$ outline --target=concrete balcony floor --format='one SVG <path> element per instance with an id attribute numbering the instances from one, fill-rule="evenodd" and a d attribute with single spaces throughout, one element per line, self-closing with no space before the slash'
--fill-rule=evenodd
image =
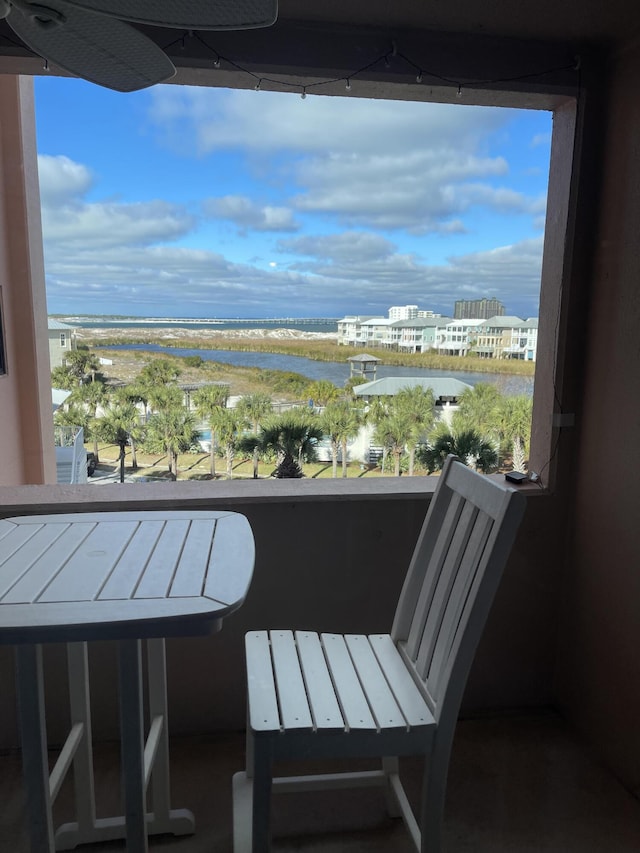
<path id="1" fill-rule="evenodd" d="M 640 803 L 628 793 L 594 759 L 557 716 L 546 715 L 462 721 L 458 726 L 450 773 L 445 830 L 445 850 L 449 853 L 625 853 L 640 851 Z M 316 853 L 407 853 L 413 849 L 401 821 L 386 817 L 381 791 L 366 790 L 278 795 L 274 799 L 274 853 L 309 851 Z M 174 738 L 171 745 L 173 807 L 189 807 L 196 815 L 196 834 L 187 838 L 159 837 L 151 839 L 150 850 L 183 853 L 231 853 L 231 775 L 243 766 L 244 737 L 238 733 L 230 735 Z M 18 754 L 0 757 L 0 851 L 29 853 L 22 822 L 21 770 Z M 99 744 L 96 750 L 96 784 L 99 816 L 117 813 L 119 776 L 117 747 Z M 419 789 L 420 762 L 408 759 L 402 769 L 412 799 Z M 56 821 L 72 819 L 69 783 L 65 783 L 56 807 Z M 123 851 L 124 841 L 84 846 L 85 851 Z"/>

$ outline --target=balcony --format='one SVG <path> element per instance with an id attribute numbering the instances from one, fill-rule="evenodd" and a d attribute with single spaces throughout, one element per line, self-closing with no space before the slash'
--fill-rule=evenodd
<path id="1" fill-rule="evenodd" d="M 253 584 L 244 606 L 226 621 L 221 632 L 209 637 L 168 640 L 167 646 L 174 807 L 188 807 L 196 814 L 197 834 L 190 838 L 153 840 L 150 849 L 194 853 L 231 850 L 231 775 L 243 767 L 245 700 L 242 641 L 247 629 L 282 626 L 339 631 L 375 632 L 389 627 L 403 576 L 434 485 L 427 477 L 385 480 L 384 493 L 366 481 L 258 481 L 206 484 L 127 485 L 97 490 L 89 486 L 43 487 L 2 491 L 2 515 L 109 509 L 230 508 L 246 514 L 256 538 L 257 558 Z M 447 807 L 446 850 L 502 853 L 523 850 L 571 853 L 608 850 L 622 853 L 640 850 L 640 805 L 606 770 L 555 710 L 556 629 L 560 618 L 561 582 L 557 565 L 541 558 L 563 534 L 557 499 L 532 489 L 525 519 L 471 672 L 454 749 Z M 274 814 L 275 850 L 411 851 L 409 838 L 400 822 L 388 818 L 377 792 L 278 795 Z M 116 653 L 112 643 L 93 643 L 90 657 L 99 816 L 119 813 L 118 788 Z M 28 853 L 22 827 L 22 795 L 13 691 L 13 650 L 0 646 L 0 678 L 6 687 L 0 710 L 0 795 L 4 804 L 0 824 L 0 849 Z M 58 745 L 67 731 L 66 668 L 62 646 L 45 648 L 49 742 Z M 71 819 L 71 783 L 67 781 L 56 807 L 56 821 Z M 413 797 L 418 797 L 420 762 L 410 760 L 403 765 Z M 124 844 L 114 842 L 86 849 L 117 850 Z"/>
<path id="2" fill-rule="evenodd" d="M 450 770 L 444 839 L 446 853 L 510 853 L 527 850 L 537 853 L 635 853 L 640 847 L 640 812 L 636 801 L 594 761 L 557 716 L 547 715 L 464 720 L 458 726 Z M 372 790 L 275 796 L 273 814 L 274 852 L 305 850 L 330 853 L 365 850 L 369 853 L 413 853 L 411 842 L 400 820 L 388 818 L 380 791 Z M 244 766 L 244 738 L 239 731 L 173 738 L 171 745 L 173 803 L 177 808 L 189 807 L 196 817 L 196 835 L 179 838 L 163 836 L 150 839 L 150 850 L 171 853 L 229 853 L 232 848 L 231 775 Z M 2 850 L 27 853 L 28 846 L 21 822 L 21 769 L 18 755 L 0 757 L 0 794 L 3 804 L 0 839 Z M 119 813 L 118 789 L 119 769 L 116 745 L 102 744 L 96 750 L 96 789 L 100 815 Z M 406 760 L 401 767 L 413 804 L 417 803 L 421 769 L 418 761 Z M 56 805 L 56 820 L 63 821 L 73 819 L 72 785 L 66 782 Z M 91 851 L 123 851 L 124 841 L 76 848 Z"/>

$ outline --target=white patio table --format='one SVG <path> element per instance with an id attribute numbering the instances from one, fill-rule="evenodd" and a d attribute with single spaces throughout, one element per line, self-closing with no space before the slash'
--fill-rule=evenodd
<path id="1" fill-rule="evenodd" d="M 254 539 L 247 519 L 238 513 L 219 511 L 139 511 L 16 517 L 0 521 L 0 643 L 16 645 L 18 701 L 28 817 L 32 853 L 71 849 L 82 843 L 125 838 L 127 853 L 147 853 L 147 833 L 187 834 L 194 831 L 194 817 L 187 809 L 170 809 L 166 681 L 164 637 L 203 635 L 220 629 L 224 618 L 242 605 L 251 580 L 254 562 Z M 96 819 L 87 645 L 92 640 L 118 641 L 120 714 L 125 816 Z M 48 767 L 41 643 L 67 642 L 71 720 L 70 732 L 51 774 Z M 54 833 L 51 808 L 66 773 L 73 764 L 77 821 L 62 826 Z M 147 640 L 149 731 L 144 742 L 141 640 Z M 147 814 L 145 789 L 152 779 L 151 808 Z"/>

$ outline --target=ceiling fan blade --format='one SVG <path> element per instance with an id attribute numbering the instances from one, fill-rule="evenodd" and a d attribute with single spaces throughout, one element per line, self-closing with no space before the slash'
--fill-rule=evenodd
<path id="1" fill-rule="evenodd" d="M 148 38 L 133 27 L 116 19 L 81 10 L 59 0 L 42 0 L 41 5 L 22 1 L 19 5 L 13 5 L 6 21 L 30 49 L 66 71 L 102 86 L 123 92 L 135 91 L 167 80 L 175 74 L 175 67 L 163 51 Z"/>
<path id="2" fill-rule="evenodd" d="M 93 11 L 120 19 L 169 28 L 203 30 L 250 29 L 270 26 L 276 22 L 278 9 L 277 0 L 68 0 L 75 7 Z"/>

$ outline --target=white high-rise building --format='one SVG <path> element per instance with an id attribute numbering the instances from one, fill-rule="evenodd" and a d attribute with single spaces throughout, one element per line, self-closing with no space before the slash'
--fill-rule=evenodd
<path id="1" fill-rule="evenodd" d="M 388 318 L 393 321 L 399 320 L 414 319 L 418 317 L 418 305 L 407 305 L 405 306 L 394 306 L 388 309 Z"/>

